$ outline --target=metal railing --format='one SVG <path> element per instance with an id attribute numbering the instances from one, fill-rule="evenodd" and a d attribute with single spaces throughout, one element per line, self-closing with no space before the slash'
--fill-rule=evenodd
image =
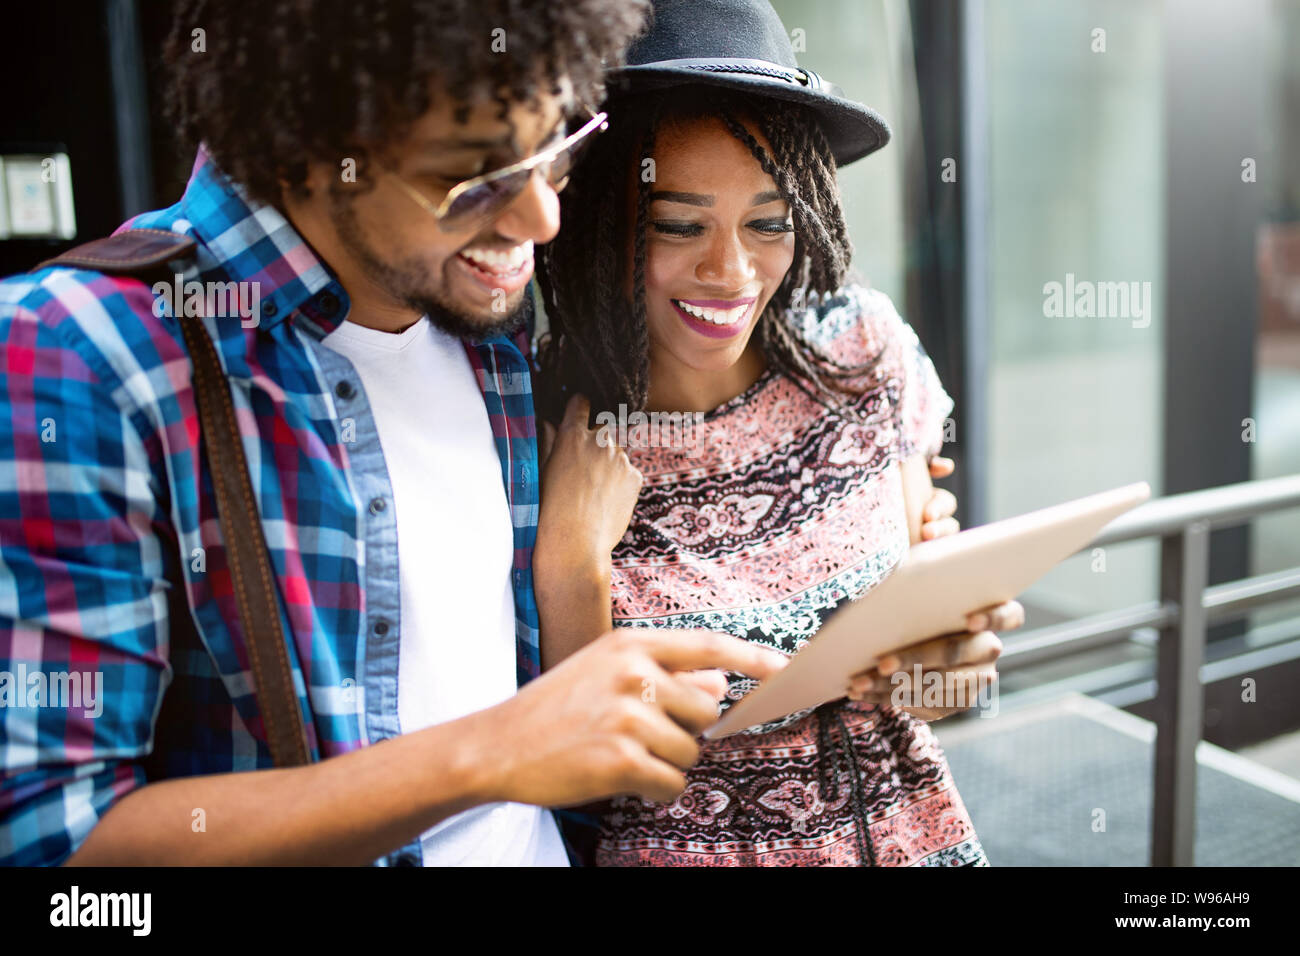
<path id="1" fill-rule="evenodd" d="M 1159 600 L 1028 631 L 1008 639 L 998 665 L 1002 672 L 1125 641 L 1139 628 L 1158 628 L 1155 707 L 1156 725 L 1151 861 L 1154 866 L 1193 864 L 1195 829 L 1196 748 L 1202 736 L 1203 688 L 1200 679 L 1208 626 L 1241 617 L 1255 608 L 1300 596 L 1300 568 L 1256 576 L 1212 586 L 1208 584 L 1210 532 L 1243 523 L 1265 513 L 1300 506 L 1300 474 L 1283 478 L 1252 481 L 1155 499 L 1109 523 L 1084 550 L 1154 537 L 1161 541 Z"/>

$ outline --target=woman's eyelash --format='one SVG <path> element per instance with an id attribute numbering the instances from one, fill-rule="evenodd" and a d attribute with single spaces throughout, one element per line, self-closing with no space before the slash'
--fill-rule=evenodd
<path id="1" fill-rule="evenodd" d="M 703 227 L 697 224 L 673 222 L 669 221 L 654 221 L 650 224 L 659 233 L 672 236 L 687 237 L 699 235 L 703 231 Z M 747 224 L 751 227 L 762 233 L 775 235 L 793 232 L 794 228 L 792 223 L 783 219 L 771 219 L 767 220 L 757 220 Z"/>
<path id="2" fill-rule="evenodd" d="M 650 224 L 658 232 L 666 235 L 684 237 L 699 235 L 703 230 L 702 226 L 695 224 L 665 221 L 655 221 Z"/>

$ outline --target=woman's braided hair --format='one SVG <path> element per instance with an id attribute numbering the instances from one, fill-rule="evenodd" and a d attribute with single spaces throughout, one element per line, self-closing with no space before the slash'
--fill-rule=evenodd
<path id="1" fill-rule="evenodd" d="M 714 116 L 747 147 L 792 209 L 795 239 L 794 262 L 760 317 L 754 333 L 770 367 L 788 377 L 812 399 L 857 421 L 861 416 L 845 400 L 861 395 L 876 358 L 861 365 L 844 365 L 831 358 L 805 336 L 802 326 L 803 306 L 840 288 L 848 272 L 852 251 L 840 202 L 835 163 L 823 130 L 811 111 L 792 102 L 761 110 L 752 98 L 711 87 L 678 87 L 611 100 L 609 131 L 594 141 L 563 195 L 560 236 L 540 249 L 537 271 L 550 329 L 538 345 L 537 413 L 549 421 L 559 421 L 569 394 L 582 393 L 591 400 L 592 414 L 626 405 L 629 411 L 646 409 L 649 385 L 649 342 L 645 295 L 646 236 L 652 177 L 641 175 L 646 158 L 653 156 L 656 132 L 664 123 Z M 625 295 L 628 233 L 632 236 L 632 302 Z M 771 154 L 741 122 L 742 116 L 757 125 L 771 146 Z M 627 192 L 635 175 L 635 205 L 629 204 Z"/>

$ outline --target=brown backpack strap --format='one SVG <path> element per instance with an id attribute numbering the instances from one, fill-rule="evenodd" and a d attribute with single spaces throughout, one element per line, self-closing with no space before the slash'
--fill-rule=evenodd
<path id="1" fill-rule="evenodd" d="M 268 552 L 228 386 L 214 344 L 200 321 L 178 317 L 193 364 L 193 382 L 200 419 L 200 432 L 213 479 L 220 522 L 256 690 L 271 755 L 277 767 L 291 767 L 311 762 L 300 705 L 293 681 Z M 88 242 L 40 265 L 88 268 L 111 274 L 143 275 L 157 270 L 170 260 L 187 256 L 197 244 L 191 238 L 163 230 L 139 229 Z"/>
<path id="2" fill-rule="evenodd" d="M 303 722 L 286 648 L 286 641 L 281 624 L 270 561 L 229 390 L 213 342 L 199 321 L 180 319 L 180 324 L 192 357 L 201 428 L 206 444 L 234 588 L 268 743 L 277 767 L 297 766 L 311 762 Z"/>
<path id="3" fill-rule="evenodd" d="M 39 264 L 36 269 L 54 266 L 91 269 L 112 274 L 138 275 L 156 270 L 170 260 L 185 257 L 196 247 L 195 241 L 187 236 L 161 229 L 134 229 L 115 235 L 86 242 Z"/>

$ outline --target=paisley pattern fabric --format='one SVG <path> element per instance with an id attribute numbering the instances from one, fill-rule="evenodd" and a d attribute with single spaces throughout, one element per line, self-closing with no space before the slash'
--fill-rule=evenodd
<path id="1" fill-rule="evenodd" d="M 881 292 L 849 285 L 822 303 L 814 300 L 800 319 L 809 338 L 840 363 L 868 366 L 862 396 L 853 400 L 865 421 L 856 423 L 817 404 L 790 379 L 768 370 L 745 392 L 706 415 L 684 440 L 655 443 L 653 432 L 629 435 L 628 455 L 645 478 L 632 522 L 613 555 L 613 612 L 616 626 L 710 629 L 739 636 L 789 654 L 799 651 L 840 603 L 868 592 L 892 571 L 909 547 L 899 462 L 917 454 L 935 455 L 942 445 L 945 420 L 953 407 L 915 333 Z M 603 804 L 595 853 L 597 865 L 989 865 L 929 724 L 899 710 L 842 700 L 702 744 L 701 760 L 688 773 L 688 789 L 670 805 L 626 797 Z M 752 681 L 732 674 L 728 703 L 752 690 Z"/>

